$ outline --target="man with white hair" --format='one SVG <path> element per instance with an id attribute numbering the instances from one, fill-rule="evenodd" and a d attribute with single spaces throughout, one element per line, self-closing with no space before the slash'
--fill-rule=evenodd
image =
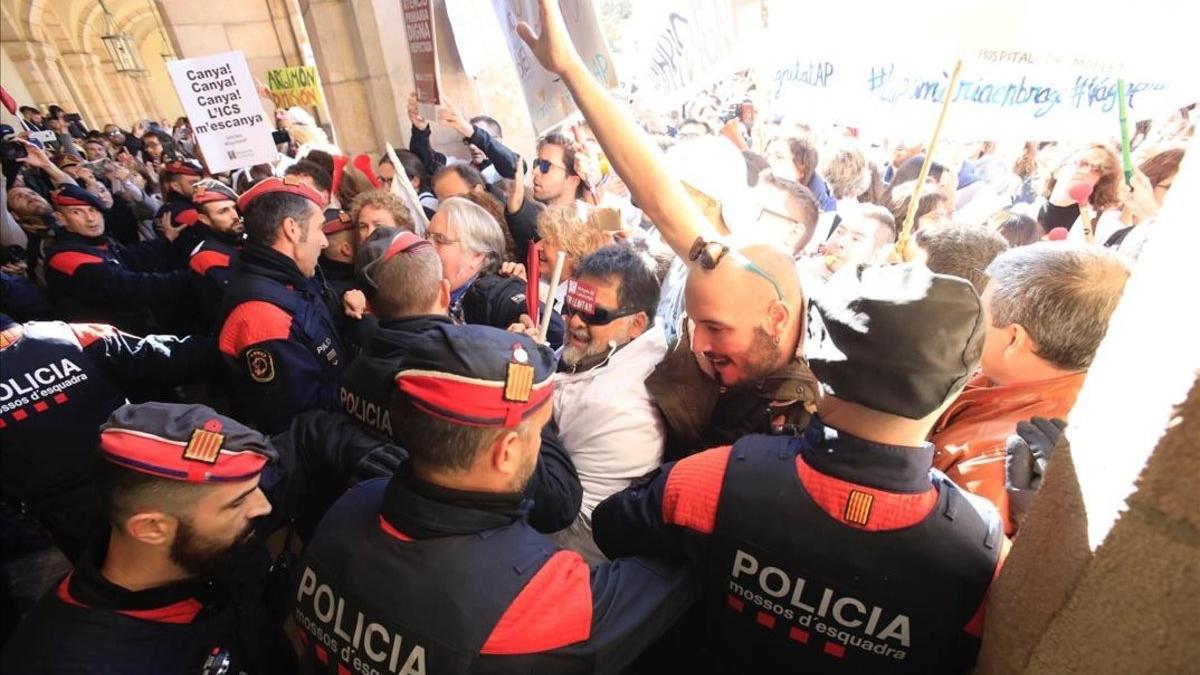
<path id="1" fill-rule="evenodd" d="M 519 278 L 501 276 L 496 272 L 507 257 L 507 246 L 501 226 L 484 208 L 462 197 L 453 197 L 441 202 L 438 211 L 429 223 L 426 237 L 434 246 L 442 263 L 443 273 L 451 288 L 451 317 L 458 323 L 487 325 L 504 329 L 520 322 L 521 315 L 526 312 L 526 282 Z M 561 317 L 554 315 L 546 338 L 555 349 L 562 344 L 564 330 Z"/>

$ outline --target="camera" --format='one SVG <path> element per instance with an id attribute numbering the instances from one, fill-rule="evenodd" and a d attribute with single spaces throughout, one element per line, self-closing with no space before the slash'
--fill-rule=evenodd
<path id="1" fill-rule="evenodd" d="M 0 161 L 9 162 L 13 162 L 18 159 L 26 157 L 28 153 L 27 149 L 21 142 L 14 140 L 5 140 L 0 142 Z"/>

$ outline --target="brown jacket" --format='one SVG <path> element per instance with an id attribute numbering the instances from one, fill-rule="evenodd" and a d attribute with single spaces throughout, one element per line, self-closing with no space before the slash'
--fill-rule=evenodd
<path id="1" fill-rule="evenodd" d="M 803 430 L 815 409 L 818 392 L 818 384 L 806 361 L 800 356 L 752 387 L 727 390 L 703 370 L 690 347 L 690 338 L 685 331 L 644 383 L 661 413 L 667 430 L 663 461 L 673 461 L 706 449 L 730 444 L 747 434 L 772 432 L 788 424 Z"/>
<path id="2" fill-rule="evenodd" d="M 1004 520 L 1007 534 L 1012 535 L 1015 530 L 1009 515 L 1005 466 L 1007 438 L 1016 432 L 1016 423 L 1038 416 L 1050 418 L 1066 418 L 1074 403 L 1087 373 L 1082 372 L 1042 381 L 997 386 L 981 374 L 972 379 L 934 426 L 930 439 L 935 446 L 934 467 L 942 471 L 959 486 L 994 503 Z"/>

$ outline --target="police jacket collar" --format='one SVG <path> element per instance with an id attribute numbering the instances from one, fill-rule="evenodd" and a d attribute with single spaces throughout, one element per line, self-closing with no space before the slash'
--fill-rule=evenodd
<path id="1" fill-rule="evenodd" d="M 354 281 L 355 277 L 353 264 L 329 259 L 322 257 L 319 262 L 320 267 L 327 280 L 336 281 Z"/>
<path id="2" fill-rule="evenodd" d="M 390 525 L 407 536 L 416 539 L 467 535 L 507 526 L 526 516 L 528 507 L 521 494 L 502 494 L 467 492 L 434 485 L 414 477 L 409 463 L 405 463 L 393 476 L 387 487 L 381 508 L 381 516 Z"/>
<path id="3" fill-rule="evenodd" d="M 103 577 L 99 570 L 106 554 L 109 534 L 105 532 L 75 564 L 75 569 L 61 584 L 58 596 L 66 602 L 82 606 L 113 611 L 148 620 L 170 623 L 188 623 L 203 606 L 197 598 L 208 587 L 204 581 L 197 579 L 183 581 L 141 591 L 132 591 L 112 583 Z"/>
<path id="4" fill-rule="evenodd" d="M 395 319 L 381 320 L 369 344 L 368 353 L 374 356 L 385 357 L 399 351 L 407 351 L 413 335 L 418 334 L 438 325 L 452 325 L 453 321 L 448 316 L 442 315 L 418 315 Z"/>
<path id="5" fill-rule="evenodd" d="M 247 243 L 240 258 L 241 263 L 252 273 L 272 279 L 286 285 L 290 285 L 298 288 L 307 285 L 309 280 L 303 276 L 293 260 L 269 247 L 256 243 Z"/>
<path id="6" fill-rule="evenodd" d="M 929 489 L 934 449 L 928 442 L 919 447 L 896 446 L 875 443 L 825 425 L 814 417 L 803 434 L 800 453 L 805 463 L 820 472 L 849 482 L 892 492 L 919 493 Z"/>
<path id="7" fill-rule="evenodd" d="M 197 223 L 201 229 L 204 238 L 210 240 L 232 246 L 241 246 L 245 243 L 244 234 L 236 234 L 221 232 L 211 228 L 203 223 Z"/>
<path id="8" fill-rule="evenodd" d="M 103 235 L 96 237 L 88 237 L 74 233 L 62 228 L 55 234 L 55 239 L 64 244 L 71 244 L 102 247 L 106 247 L 109 242 L 107 238 Z"/>

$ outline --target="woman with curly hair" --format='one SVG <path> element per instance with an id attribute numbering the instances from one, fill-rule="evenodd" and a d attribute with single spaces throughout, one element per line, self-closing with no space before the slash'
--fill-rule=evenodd
<path id="1" fill-rule="evenodd" d="M 1121 202 L 1119 192 L 1122 180 L 1122 167 L 1117 154 L 1111 147 L 1101 143 L 1092 143 L 1066 156 L 1052 172 L 1048 178 L 1044 192 L 1045 199 L 1038 214 L 1038 223 L 1048 232 L 1057 227 L 1064 227 L 1071 231 L 1071 239 L 1083 239 L 1083 228 L 1074 228 L 1080 214 L 1079 205 L 1070 195 L 1071 186 L 1085 182 L 1092 187 L 1092 191 L 1088 201 L 1096 221 L 1093 225 L 1096 240 L 1102 241 L 1122 226 L 1120 219 Z"/>

